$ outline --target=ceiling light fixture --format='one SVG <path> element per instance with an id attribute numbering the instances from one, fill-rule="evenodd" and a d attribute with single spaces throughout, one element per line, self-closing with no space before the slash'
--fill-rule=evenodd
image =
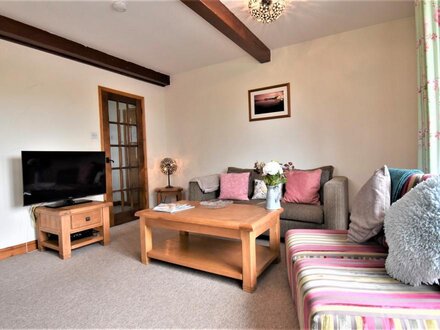
<path id="1" fill-rule="evenodd" d="M 113 9 L 118 12 L 126 12 L 127 10 L 127 4 L 125 0 L 116 0 L 118 1 L 113 1 L 112 6 Z"/>
<path id="2" fill-rule="evenodd" d="M 250 15 L 256 20 L 263 23 L 270 23 L 276 20 L 280 17 L 284 10 L 286 6 L 286 0 L 249 0 L 248 6 Z"/>

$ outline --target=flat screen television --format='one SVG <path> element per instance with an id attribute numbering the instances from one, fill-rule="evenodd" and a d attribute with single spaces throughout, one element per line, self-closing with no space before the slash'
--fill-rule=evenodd
<path id="1" fill-rule="evenodd" d="M 75 198 L 104 194 L 106 191 L 105 168 L 105 153 L 101 151 L 22 151 L 23 194 L 23 202 L 24 206 L 39 203 L 62 201 L 51 206 L 56 207 L 75 204 L 86 201 L 74 201 Z"/>

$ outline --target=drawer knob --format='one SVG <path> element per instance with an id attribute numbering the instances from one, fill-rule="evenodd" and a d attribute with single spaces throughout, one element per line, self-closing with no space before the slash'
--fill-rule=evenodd
<path id="1" fill-rule="evenodd" d="M 90 218 L 92 217 L 89 216 L 85 217 L 86 222 L 87 221 L 90 221 L 92 219 Z"/>

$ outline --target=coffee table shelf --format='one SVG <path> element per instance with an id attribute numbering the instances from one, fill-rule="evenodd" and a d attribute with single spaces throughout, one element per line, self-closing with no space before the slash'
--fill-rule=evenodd
<path id="1" fill-rule="evenodd" d="M 150 259 L 156 259 L 220 275 L 242 280 L 243 291 L 252 292 L 257 288 L 257 278 L 271 263 L 280 261 L 280 229 L 279 218 L 284 209 L 269 211 L 260 206 L 232 204 L 224 208 L 214 209 L 202 208 L 198 202 L 187 202 L 195 207 L 176 213 L 157 212 L 149 209 L 136 212 L 136 216 L 140 216 L 140 241 L 141 263 L 149 264 Z M 153 243 L 152 228 L 162 228 L 180 232 L 179 238 Z M 269 230 L 269 247 L 258 245 L 255 238 Z"/>
<path id="2" fill-rule="evenodd" d="M 241 280 L 243 279 L 242 272 L 242 249 L 241 242 L 236 240 L 230 240 L 207 236 L 195 235 L 181 236 L 174 238 L 159 242 L 153 245 L 153 249 L 147 253 L 148 257 L 155 259 L 220 275 Z M 256 245 L 256 263 L 257 277 L 279 256 L 268 247 L 260 245 Z"/>

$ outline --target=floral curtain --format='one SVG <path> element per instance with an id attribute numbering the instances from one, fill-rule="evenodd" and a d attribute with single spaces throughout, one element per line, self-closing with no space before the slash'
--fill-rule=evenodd
<path id="1" fill-rule="evenodd" d="M 436 174 L 440 173 L 440 93 L 439 88 L 440 66 L 440 50 L 439 46 L 440 28 L 440 9 L 438 0 L 433 1 L 429 0 L 415 0 L 415 6 L 417 49 L 418 81 L 418 119 L 419 129 L 418 133 L 419 151 L 419 167 L 426 173 L 431 173 Z"/>

